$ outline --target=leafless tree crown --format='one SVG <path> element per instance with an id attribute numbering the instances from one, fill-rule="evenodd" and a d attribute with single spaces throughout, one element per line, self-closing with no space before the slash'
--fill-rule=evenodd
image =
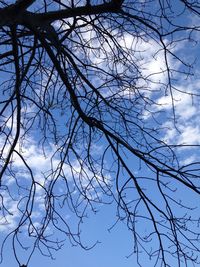
<path id="1" fill-rule="evenodd" d="M 189 97 L 196 105 L 199 101 L 198 91 L 187 91 L 186 85 L 193 73 L 194 60 L 188 51 L 195 51 L 198 43 L 200 6 L 199 1 L 146 0 L 142 1 L 122 0 L 87 0 L 19 0 L 15 2 L 9 1 L 0 1 L 0 84 L 1 88 L 0 105 L 0 229 L 5 237 L 1 244 L 1 260 L 3 259 L 5 243 L 10 242 L 14 255 L 20 266 L 22 260 L 18 255 L 23 249 L 27 265 L 35 251 L 39 250 L 41 254 L 53 257 L 54 251 L 60 249 L 66 237 L 73 244 L 88 249 L 81 238 L 81 226 L 88 214 L 97 211 L 98 204 L 113 204 L 116 208 L 116 222 L 124 221 L 133 236 L 133 261 L 137 261 L 138 266 L 142 266 L 143 254 L 150 262 L 151 266 L 190 266 L 190 262 L 197 266 L 200 254 L 199 211 L 196 201 L 200 196 L 199 177 L 199 163 L 195 156 L 192 161 L 183 160 L 183 154 L 187 153 L 187 158 L 194 156 L 197 144 L 174 141 L 170 139 L 170 132 L 180 134 L 179 124 L 181 120 L 177 112 L 177 96 Z M 167 109 L 163 105 L 162 99 L 168 100 Z M 184 80 L 185 86 L 179 86 Z M 182 113 L 188 112 L 182 107 Z"/>

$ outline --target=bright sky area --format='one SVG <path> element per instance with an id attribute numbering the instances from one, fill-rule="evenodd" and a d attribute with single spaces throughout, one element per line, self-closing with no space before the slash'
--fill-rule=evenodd
<path id="1" fill-rule="evenodd" d="M 134 255 L 131 255 L 133 251 L 132 233 L 128 231 L 125 222 L 119 222 L 115 227 L 111 228 L 115 222 L 116 208 L 115 204 L 103 205 L 99 205 L 99 211 L 96 215 L 90 214 L 89 218 L 85 220 L 83 225 L 82 240 L 89 246 L 98 241 L 100 242 L 93 249 L 86 251 L 78 247 L 71 247 L 67 239 L 61 250 L 54 253 L 55 261 L 36 253 L 32 258 L 29 267 L 45 266 L 50 267 L 129 267 L 136 266 L 136 259 Z M 199 75 L 199 56 L 198 47 L 188 47 L 188 43 L 177 44 L 176 49 L 178 54 L 184 56 L 186 60 L 189 55 L 192 59 L 196 59 L 196 65 L 193 77 L 186 79 L 181 76 L 176 76 L 177 83 L 176 87 L 181 90 L 174 92 L 176 115 L 178 119 L 177 129 L 174 128 L 172 122 L 166 119 L 167 115 L 171 110 L 171 99 L 170 95 L 162 96 L 156 100 L 159 103 L 160 107 L 152 105 L 152 110 L 160 112 L 163 111 L 163 140 L 169 143 L 177 144 L 181 143 L 199 145 L 200 143 L 200 127 L 199 123 L 200 109 L 199 100 L 194 99 L 188 94 L 181 93 L 181 91 L 193 92 L 194 93 L 199 91 L 200 80 Z M 132 36 L 124 33 L 123 46 L 129 47 L 139 47 L 142 52 L 141 64 L 145 67 L 142 75 L 147 76 L 152 73 L 158 73 L 152 78 L 153 82 L 151 86 L 152 90 L 156 89 L 156 81 L 166 82 L 167 76 L 161 72 L 164 60 L 162 52 L 154 53 L 159 50 L 158 45 L 151 39 L 148 44 L 142 41 L 136 44 Z M 50 163 L 50 157 L 44 158 L 41 149 L 37 146 L 36 137 L 32 135 L 25 143 L 26 148 L 23 153 L 28 162 L 34 171 L 36 178 L 41 179 L 41 173 L 46 171 Z M 14 227 L 18 218 L 17 203 L 10 203 L 10 210 L 13 214 L 7 216 L 8 224 L 0 226 L 1 235 Z M 182 162 L 186 164 L 199 159 L 199 151 L 193 150 L 182 149 L 180 153 Z M 12 255 L 10 247 L 6 244 L 4 251 L 4 258 L 1 267 L 16 266 L 16 263 Z M 136 171 L 140 171 L 138 163 L 135 159 L 128 159 L 130 165 L 136 165 Z M 142 267 L 153 267 L 143 259 L 141 259 Z M 23 165 L 21 161 L 16 158 L 15 164 L 19 169 Z M 20 260 L 26 264 L 26 259 L 22 253 Z M 53 151 L 54 143 L 49 149 L 49 156 Z M 143 115 L 146 119 L 148 124 L 149 115 L 144 113 Z M 90 38 L 89 32 L 85 32 L 85 38 Z M 186 193 L 185 198 L 190 198 L 190 195 Z M 38 206 L 40 203 L 41 198 L 38 198 Z M 195 23 L 190 19 L 187 20 L 191 23 Z M 175 64 L 171 58 L 171 65 Z M 100 147 L 98 153 L 102 153 Z M 26 176 L 26 172 L 20 174 Z M 54 164 L 58 163 L 56 158 Z M 140 58 L 139 51 L 137 57 Z M 67 211 L 63 211 L 67 215 Z M 172 262 L 171 267 L 174 267 Z"/>

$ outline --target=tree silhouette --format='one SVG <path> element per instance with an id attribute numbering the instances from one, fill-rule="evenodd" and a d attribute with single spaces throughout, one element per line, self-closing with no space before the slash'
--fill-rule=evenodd
<path id="1" fill-rule="evenodd" d="M 88 250 L 81 239 L 81 224 L 87 215 L 96 211 L 98 205 L 115 203 L 117 208 L 116 221 L 125 221 L 133 236 L 135 253 L 139 267 L 141 251 L 157 266 L 170 266 L 171 261 L 175 262 L 174 266 L 188 266 L 189 262 L 199 263 L 199 215 L 194 203 L 189 200 L 199 197 L 199 163 L 196 159 L 187 163 L 183 159 L 183 150 L 187 152 L 188 158 L 195 153 L 196 145 L 177 141 L 171 142 L 166 136 L 166 131 L 181 133 L 178 124 L 180 120 L 176 112 L 177 94 L 195 99 L 199 98 L 198 93 L 180 88 L 178 79 L 187 80 L 192 71 L 192 59 L 181 54 L 180 47 L 188 42 L 193 45 L 198 42 L 197 34 L 199 30 L 198 19 L 200 14 L 198 1 L 135 1 L 129 0 L 119 1 L 109 0 L 80 1 L 72 0 L 64 1 L 58 0 L 46 1 L 26 0 L 0 1 L 0 71 L 1 95 L 0 102 L 1 156 L 0 185 L 1 229 L 7 228 L 4 240 L 1 244 L 1 257 L 2 259 L 5 245 L 12 238 L 13 253 L 19 265 L 21 261 L 18 252 L 23 249 L 28 263 L 36 249 L 44 255 L 52 256 L 54 251 L 62 247 L 63 236 L 68 238 L 72 245 L 79 245 Z M 159 100 L 170 99 L 167 113 Z M 67 214 L 74 217 L 73 223 L 66 219 Z M 186 191 L 190 199 L 185 199 Z M 191 13 L 194 21 L 190 22 Z"/>

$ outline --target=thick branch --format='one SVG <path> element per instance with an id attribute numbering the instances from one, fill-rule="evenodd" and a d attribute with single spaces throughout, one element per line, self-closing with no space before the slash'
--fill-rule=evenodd
<path id="1" fill-rule="evenodd" d="M 25 10 L 32 5 L 35 1 L 36 0 L 17 0 L 15 4 L 14 3 L 14 7 L 18 9 L 19 10 Z"/>
<path id="2" fill-rule="evenodd" d="M 107 3 L 93 6 L 84 6 L 65 9 L 60 10 L 56 11 L 52 11 L 44 13 L 40 13 L 36 14 L 25 10 L 35 1 L 33 0 L 22 0 L 16 2 L 16 4 L 7 7 L 0 10 L 0 26 L 9 26 L 13 24 L 24 24 L 28 23 L 39 27 L 43 23 L 52 23 L 53 21 L 81 16 L 93 15 L 105 13 L 116 13 L 120 11 L 120 6 L 114 4 L 114 2 Z"/>
<path id="3" fill-rule="evenodd" d="M 30 12 L 26 12 L 25 15 L 27 15 L 23 18 L 26 20 L 28 18 L 32 20 L 33 21 L 48 22 L 50 23 L 56 20 L 71 18 L 79 16 L 95 15 L 97 14 L 106 13 L 110 12 L 115 13 L 119 12 L 119 6 L 114 5 L 111 1 L 110 3 L 100 4 L 102 5 L 88 6 L 84 6 L 73 8 L 65 9 L 56 11 L 52 11 L 45 13 L 35 14 Z"/>

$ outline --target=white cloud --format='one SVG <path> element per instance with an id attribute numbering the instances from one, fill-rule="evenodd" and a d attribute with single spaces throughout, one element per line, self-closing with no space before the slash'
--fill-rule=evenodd
<path id="1" fill-rule="evenodd" d="M 198 126 L 191 125 L 191 126 L 182 127 L 181 132 L 181 133 L 178 139 L 178 143 L 182 144 L 191 145 L 200 145 L 200 127 Z"/>
<path id="2" fill-rule="evenodd" d="M 181 161 L 181 165 L 184 166 L 188 165 L 194 162 L 195 160 L 196 162 L 196 157 L 197 156 L 193 155 L 191 156 L 190 156 Z"/>
<path id="3" fill-rule="evenodd" d="M 157 109 L 161 110 L 163 109 L 167 110 L 172 109 L 173 104 L 174 106 L 176 115 L 182 119 L 188 120 L 189 119 L 194 115 L 195 115 L 198 107 L 193 103 L 193 101 L 192 92 L 189 93 L 183 88 L 178 87 L 179 91 L 176 91 L 176 89 L 173 93 L 173 99 L 172 101 L 172 96 L 170 95 L 160 97 L 157 101 L 158 107 L 157 105 Z"/>
<path id="4" fill-rule="evenodd" d="M 18 200 L 15 200 L 10 197 L 10 195 L 5 192 L 2 192 L 1 195 L 2 199 L 1 200 L 0 222 L 0 232 L 7 232 L 7 234 L 9 230 L 13 230 L 17 225 L 17 223 L 20 213 L 18 209 Z M 2 203 L 6 209 L 5 211 L 2 207 Z"/>
<path id="5" fill-rule="evenodd" d="M 139 71 L 142 77 L 138 79 L 136 86 L 143 88 L 149 88 L 153 90 L 158 88 L 158 84 L 165 83 L 167 78 L 166 69 L 165 56 L 162 47 L 159 43 L 152 39 L 151 40 L 146 38 L 140 32 L 140 37 L 131 35 L 127 33 L 123 35 L 123 38 L 120 38 L 119 42 L 122 47 L 127 54 L 127 60 L 130 60 L 130 62 L 134 62 L 136 67 Z"/>
<path id="6" fill-rule="evenodd" d="M 74 183 L 73 179 L 75 179 L 77 185 L 88 198 L 92 200 L 96 199 L 101 196 L 99 184 L 103 188 L 105 185 L 110 183 L 110 175 L 105 175 L 105 180 L 103 181 L 97 165 L 96 170 L 96 175 L 93 174 L 85 164 L 84 167 L 84 173 L 82 168 L 84 163 L 75 159 L 71 161 L 72 169 L 68 164 L 64 163 L 62 167 L 61 174 L 63 176 L 67 179 L 68 186 L 72 188 L 67 188 L 66 184 L 59 175 L 60 171 L 60 159 L 59 150 L 57 155 L 54 154 L 57 147 L 50 143 L 48 147 L 43 148 L 39 146 L 34 136 L 23 140 L 23 149 L 18 143 L 15 149 L 19 152 L 33 172 L 33 182 L 28 170 L 17 153 L 14 153 L 12 159 L 12 170 L 14 174 L 13 176 L 9 175 L 7 179 L 3 179 L 3 185 L 8 186 L 8 190 L 3 193 L 4 204 L 6 209 L 11 213 L 5 213 L 5 214 L 0 221 L 0 232 L 4 232 L 9 230 L 13 230 L 16 226 L 26 208 L 30 209 L 31 203 L 26 207 L 29 195 L 32 203 L 33 200 L 34 206 L 31 216 L 34 227 L 38 227 L 46 213 L 46 190 L 48 191 L 49 182 L 53 179 L 56 181 L 54 188 L 54 193 L 61 195 L 60 200 L 58 196 L 54 201 L 58 204 L 62 206 L 63 196 L 67 197 L 67 194 L 72 194 L 74 198 L 81 202 L 84 200 L 84 196 L 80 196 L 78 189 L 74 187 Z M 95 145 L 93 146 L 94 154 L 98 155 L 102 148 Z M 32 182 L 36 183 L 33 188 L 31 189 Z M 7 154 L 8 148 L 3 152 Z M 43 149 L 45 149 L 45 156 L 43 150 Z M 30 194 L 30 190 L 33 192 Z"/>

